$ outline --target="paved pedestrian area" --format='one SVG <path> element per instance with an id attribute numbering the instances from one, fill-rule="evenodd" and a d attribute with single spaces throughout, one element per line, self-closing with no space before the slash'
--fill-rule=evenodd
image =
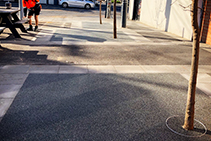
<path id="1" fill-rule="evenodd" d="M 175 115 L 183 116 L 185 106 L 190 66 L 171 66 L 149 65 L 145 66 L 137 65 L 133 66 L 115 65 L 105 66 L 83 65 L 78 66 L 56 65 L 8 65 L 0 68 L 1 78 L 0 86 L 1 106 L 0 115 L 3 119 L 0 124 L 1 138 L 11 140 L 15 139 L 40 140 L 114 140 L 186 140 L 190 138 L 177 135 L 169 130 L 165 124 L 165 120 L 169 117 Z M 200 66 L 196 96 L 196 118 L 205 124 L 209 133 L 211 125 L 209 116 L 210 112 L 211 84 L 210 66 Z M 199 138 L 191 138 L 191 140 L 205 140 L 210 139 L 210 133 Z M 196 131 L 190 134 L 192 136 L 200 136 L 205 130 L 200 126 L 201 132 Z M 173 123 L 172 127 L 177 128 Z"/>
<path id="2" fill-rule="evenodd" d="M 11 34 L 9 30 L 5 30 L 0 37 L 1 44 L 0 53 L 0 138 L 4 140 L 107 140 L 185 140 L 183 141 L 192 140 L 196 141 L 211 140 L 211 123 L 210 118 L 211 110 L 211 47 L 205 44 L 201 44 L 196 96 L 196 107 L 195 118 L 201 122 L 206 126 L 207 130 L 196 121 L 194 132 L 188 132 L 181 129 L 182 122 L 185 109 L 187 91 L 190 72 L 191 56 L 191 42 L 187 40 L 171 34 L 147 26 L 142 23 L 133 21 L 128 21 L 127 28 L 121 28 L 120 21 L 120 13 L 118 13 L 118 30 L 117 39 L 113 39 L 112 30 L 112 19 L 107 19 L 103 18 L 103 25 L 99 24 L 98 10 L 92 10 L 88 12 L 81 9 L 51 9 L 53 8 L 45 5 L 40 16 L 39 32 L 21 33 L 21 39 L 15 39 Z M 172 132 L 166 125 L 178 132 L 188 136 L 182 136 Z M 178 114 L 180 118 L 174 117 L 166 121 L 170 117 Z"/>
<path id="3" fill-rule="evenodd" d="M 29 74 L 25 82 L 19 92 L 10 108 L 0 124 L 1 139 L 16 140 L 21 140 L 25 139 L 30 140 L 159 140 L 187 140 L 186 137 L 180 136 L 170 131 L 165 124 L 165 120 L 170 116 L 177 114 L 183 115 L 186 101 L 187 81 L 179 74 L 168 74 L 170 73 L 152 74 L 147 73 L 141 74 L 125 74 L 120 73 L 114 74 L 51 74 L 36 74 Z M 200 90 L 197 90 L 196 117 L 210 128 L 210 119 L 206 118 L 210 108 L 210 98 Z M 202 132 L 196 130 L 190 135 L 197 136 L 202 134 L 206 131 L 201 127 L 195 127 Z M 191 140 L 207 140 L 211 136 L 208 134 L 198 138 L 191 138 Z M 170 125 L 174 127 L 178 125 Z"/>

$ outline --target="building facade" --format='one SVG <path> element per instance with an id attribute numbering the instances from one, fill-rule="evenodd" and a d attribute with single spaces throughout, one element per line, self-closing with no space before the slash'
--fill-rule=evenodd
<path id="1" fill-rule="evenodd" d="M 129 13 L 129 19 L 134 20 L 138 20 L 150 26 L 163 30 L 167 32 L 170 32 L 179 36 L 187 39 L 192 40 L 192 34 L 191 13 L 190 11 L 191 7 L 191 0 L 158 0 L 130 0 Z M 203 30 L 202 37 L 202 41 L 208 43 L 206 44 L 210 44 L 211 40 L 211 17 L 210 13 L 211 7 L 211 0 L 199 0 L 199 2 L 198 19 L 199 27 Z M 206 9 L 206 13 L 205 11 L 203 15 L 203 10 L 204 6 Z M 138 9 L 138 12 L 137 10 L 137 3 L 139 3 Z M 134 16 L 134 13 L 137 14 Z M 135 17 L 139 17 L 137 18 L 133 18 Z M 133 11 L 136 10 L 137 12 Z"/>

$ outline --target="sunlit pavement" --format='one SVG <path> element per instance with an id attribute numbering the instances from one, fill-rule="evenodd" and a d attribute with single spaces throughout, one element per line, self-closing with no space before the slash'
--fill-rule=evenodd
<path id="1" fill-rule="evenodd" d="M 0 116 L 2 120 L 1 131 L 8 126 L 12 126 L 13 122 L 21 122 L 14 125 L 8 132 L 0 131 L 5 134 L 5 139 L 18 139 L 67 140 L 156 140 L 187 140 L 187 138 L 175 135 L 165 127 L 165 121 L 169 116 L 177 114 L 182 115 L 184 112 L 188 82 L 190 72 L 191 50 L 191 42 L 168 33 L 155 29 L 149 27 L 141 23 L 132 21 L 128 21 L 128 29 L 120 28 L 120 18 L 118 12 L 118 30 L 117 39 L 113 39 L 112 30 L 112 19 L 107 19 L 103 18 L 103 24 L 99 25 L 98 10 L 87 11 L 82 9 L 78 10 L 73 8 L 65 9 L 45 9 L 45 6 L 40 16 L 40 21 L 39 32 L 21 33 L 22 39 L 14 39 L 8 30 L 1 34 L 0 85 Z M 211 47 L 201 43 L 199 70 L 197 85 L 196 114 L 196 118 L 204 123 L 208 129 L 207 134 L 200 138 L 193 138 L 193 140 L 205 140 L 210 139 L 211 124 L 209 115 L 211 114 Z M 65 114 L 64 110 L 68 109 L 61 106 L 66 106 L 73 110 L 73 114 Z M 6 115 L 6 113 L 17 94 L 17 99 Z M 30 115 L 34 112 L 38 112 L 34 119 Z M 27 126 L 30 119 L 34 122 L 41 122 L 37 124 L 31 123 Z M 40 112 L 34 106 L 39 106 L 41 112 L 46 112 L 46 115 Z M 60 133 L 72 127 L 71 132 Z M 25 122 L 20 130 L 14 131 Z M 48 128 L 53 128 L 49 132 L 44 135 Z M 60 102 L 56 104 L 55 99 L 59 98 Z M 148 120 L 155 113 L 155 118 Z M 36 104 L 40 99 L 44 99 L 40 103 Z M 49 104 L 53 104 L 49 108 L 45 107 Z M 61 109 L 61 115 L 56 114 L 59 111 Z M 36 126 L 32 129 L 27 129 L 33 126 Z M 35 99 L 36 93 L 39 98 Z M 53 111 L 48 113 L 46 110 Z M 52 98 L 49 98 L 53 92 Z M 146 120 L 149 124 L 147 127 Z M 68 96 L 68 92 L 72 93 Z M 25 96 L 28 92 L 29 96 Z M 181 93 L 181 97 L 177 96 Z M 64 105 L 60 104 L 64 101 Z M 171 104 L 172 100 L 175 104 Z M 159 108 L 151 108 L 154 106 Z M 70 102 L 68 106 L 68 99 Z"/>

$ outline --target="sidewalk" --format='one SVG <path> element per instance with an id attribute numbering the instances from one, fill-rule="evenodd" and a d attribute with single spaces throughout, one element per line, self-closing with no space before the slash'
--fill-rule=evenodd
<path id="1" fill-rule="evenodd" d="M 120 17 L 118 12 L 118 30 L 117 39 L 112 39 L 112 19 L 107 19 L 103 18 L 103 24 L 99 25 L 98 10 L 93 10 L 89 11 L 81 9 L 78 10 L 70 8 L 65 10 L 61 8 L 57 9 L 50 9 L 44 6 L 40 18 L 39 32 L 21 33 L 22 39 L 15 39 L 11 35 L 10 31 L 5 30 L 0 37 L 1 44 L 0 61 L 0 116 L 2 120 L 0 123 L 0 137 L 4 140 L 122 140 L 192 140 L 196 141 L 201 140 L 211 140 L 211 123 L 210 118 L 211 110 L 211 47 L 201 43 L 199 70 L 196 99 L 196 110 L 195 115 L 197 120 L 201 121 L 206 126 L 207 130 L 206 135 L 202 135 L 205 131 L 202 125 L 196 123 L 196 129 L 192 132 L 186 132 L 177 127 L 177 123 L 181 124 L 182 118 L 177 118 L 169 121 L 168 125 L 176 131 L 189 136 L 195 136 L 191 138 L 175 134 L 166 127 L 166 119 L 174 115 L 178 115 L 183 116 L 185 108 L 187 90 L 190 71 L 191 51 L 191 42 L 168 33 L 148 27 L 142 23 L 132 21 L 128 21 L 126 29 L 120 28 Z"/>

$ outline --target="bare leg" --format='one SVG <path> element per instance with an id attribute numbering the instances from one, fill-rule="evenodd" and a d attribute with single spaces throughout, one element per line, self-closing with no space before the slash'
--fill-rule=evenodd
<path id="1" fill-rule="evenodd" d="M 31 17 L 33 16 L 29 15 L 28 17 L 29 21 L 29 28 L 26 30 L 30 31 L 33 31 L 32 22 Z"/>
<path id="2" fill-rule="evenodd" d="M 39 23 L 38 19 L 38 16 L 40 15 L 35 15 L 35 25 L 38 26 L 38 21 Z"/>
<path id="3" fill-rule="evenodd" d="M 29 25 L 33 25 L 32 24 L 31 16 L 32 18 L 31 14 L 30 16 L 28 16 L 29 21 Z"/>

